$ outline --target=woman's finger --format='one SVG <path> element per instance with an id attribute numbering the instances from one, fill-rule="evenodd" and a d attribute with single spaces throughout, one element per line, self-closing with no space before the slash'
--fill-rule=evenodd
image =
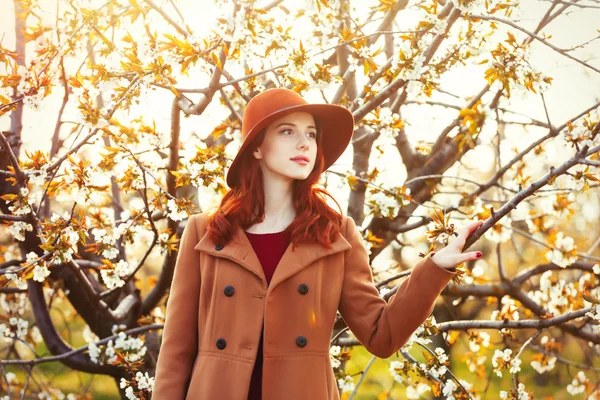
<path id="1" fill-rule="evenodd" d="M 476 230 L 477 228 L 483 224 L 483 220 L 478 220 L 480 221 L 475 221 L 467 225 L 460 230 L 457 239 L 458 240 L 457 244 L 461 243 L 459 248 L 462 250 L 462 247 L 466 241 L 466 240 L 470 234 Z"/>
<path id="2" fill-rule="evenodd" d="M 483 254 L 479 251 L 474 251 L 476 252 L 463 253 L 463 257 L 464 255 L 465 257 L 463 262 L 480 259 L 482 255 Z"/>
<path id="3" fill-rule="evenodd" d="M 466 242 L 467 237 L 483 224 L 484 221 L 480 220 L 471 223 L 465 227 L 462 233 L 463 234 L 463 238 Z"/>

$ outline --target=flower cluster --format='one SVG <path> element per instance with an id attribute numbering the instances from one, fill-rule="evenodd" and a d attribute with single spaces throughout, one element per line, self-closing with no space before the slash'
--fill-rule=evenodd
<path id="1" fill-rule="evenodd" d="M 435 357 L 432 357 L 428 363 L 416 363 L 411 366 L 409 363 L 395 360 L 390 362 L 389 370 L 395 381 L 406 386 L 406 399 L 418 399 L 431 389 L 432 385 L 420 380 L 414 381 L 408 373 L 412 370 L 416 371 L 420 376 L 426 379 L 435 379 L 439 381 L 439 386 L 446 399 L 456 399 L 455 395 L 460 386 L 453 379 L 447 379 L 448 365 L 449 364 L 448 357 L 443 348 L 437 347 L 435 350 Z M 459 380 L 460 384 L 469 392 L 472 385 L 463 380 Z M 463 392 L 461 387 L 460 391 Z"/>
<path id="2" fill-rule="evenodd" d="M 600 135 L 596 134 L 592 136 L 593 128 L 600 118 L 596 113 L 595 117 L 585 117 L 581 123 L 570 121 L 566 123 L 567 130 L 561 135 L 568 144 L 573 147 L 577 145 L 580 147 L 587 146 L 590 148 L 600 145 Z"/>
<path id="3" fill-rule="evenodd" d="M 212 160 L 202 163 L 190 162 L 187 167 L 191 178 L 191 184 L 197 187 L 205 186 L 216 191 L 218 188 L 218 177 L 223 175 L 223 166 L 215 159 L 210 159 Z"/>
<path id="4" fill-rule="evenodd" d="M 31 206 L 35 201 L 34 197 L 30 195 L 29 188 L 21 187 L 18 194 L 6 194 L 1 197 L 9 204 L 8 208 L 10 212 L 14 215 L 26 215 L 32 212 Z"/>
<path id="5" fill-rule="evenodd" d="M 133 267 L 130 266 L 128 262 L 124 260 L 120 260 L 115 264 L 114 264 L 108 260 L 103 260 L 104 265 L 101 267 L 100 272 L 101 277 L 108 289 L 113 289 L 118 287 L 122 287 L 126 282 L 122 279 L 128 277 L 133 271 Z"/>
<path id="6" fill-rule="evenodd" d="M 11 342 L 11 338 L 16 338 L 25 339 L 28 332 L 29 321 L 21 318 L 15 317 L 11 317 L 9 320 L 9 325 L 4 324 L 0 324 L 0 332 L 4 338 L 6 342 Z"/>
<path id="7" fill-rule="evenodd" d="M 573 306 L 581 295 L 574 282 L 568 282 L 564 280 L 559 280 L 556 275 L 551 269 L 543 273 L 540 277 L 539 286 L 539 290 L 528 291 L 527 295 L 540 305 L 543 305 L 547 312 L 557 315 L 561 315 L 568 312 L 574 311 Z"/>
<path id="8" fill-rule="evenodd" d="M 423 345 L 427 345 L 433 341 L 429 338 L 428 329 L 426 326 L 426 322 L 418 327 L 407 341 L 402 347 L 402 350 L 408 351 L 412 346 L 416 343 Z"/>
<path id="9" fill-rule="evenodd" d="M 29 252 L 26 256 L 26 260 L 22 267 L 14 269 L 7 269 L 5 272 L 5 277 L 10 281 L 14 282 L 16 287 L 19 289 L 26 289 L 27 287 L 26 279 L 32 278 L 38 282 L 43 282 L 50 274 L 50 270 L 48 269 L 46 261 L 34 252 Z"/>
<path id="10" fill-rule="evenodd" d="M 340 378 L 338 380 L 338 385 L 342 392 L 351 392 L 354 390 L 355 386 L 354 378 L 349 375 L 344 376 L 346 377 Z"/>
<path id="11" fill-rule="evenodd" d="M 588 379 L 583 371 L 579 371 L 572 381 L 568 386 L 567 384 L 567 390 L 570 394 L 574 396 L 580 394 L 584 392 L 586 388 L 586 383 L 589 383 Z"/>
<path id="12" fill-rule="evenodd" d="M 443 348 L 437 346 L 434 351 L 436 356 L 436 361 L 433 366 L 429 368 L 429 372 L 434 378 L 439 379 L 443 379 L 447 371 L 447 365 L 449 365 L 449 359 Z"/>
<path id="13" fill-rule="evenodd" d="M 37 393 L 37 399 L 42 400 L 54 400 L 58 399 L 65 400 L 76 400 L 81 398 L 80 396 L 72 393 L 65 395 L 60 389 L 56 388 L 48 388 Z"/>
<path id="14" fill-rule="evenodd" d="M 29 252 L 26 256 L 26 260 L 27 264 L 34 265 L 33 274 L 33 278 L 35 281 L 42 282 L 50 275 L 50 271 L 47 266 L 46 261 L 41 259 L 35 252 Z"/>
<path id="15" fill-rule="evenodd" d="M 188 217 L 188 215 L 186 209 L 180 207 L 180 203 L 178 202 L 174 199 L 169 199 L 167 203 L 167 206 L 169 211 L 167 215 L 171 220 L 176 221 L 180 221 Z"/>
<path id="16" fill-rule="evenodd" d="M 551 245 L 555 246 L 546 253 L 546 258 L 550 261 L 564 268 L 578 260 L 577 248 L 572 237 L 565 236 L 562 232 L 558 232 L 553 241 L 551 237 Z"/>
<path id="17" fill-rule="evenodd" d="M 469 331 L 469 349 L 473 352 L 478 352 L 482 346 L 485 348 L 489 348 L 490 342 L 490 335 L 486 332 L 473 332 Z"/>
<path id="18" fill-rule="evenodd" d="M 81 205 L 91 205 L 99 200 L 102 191 L 109 187 L 110 183 L 109 175 L 102 172 L 88 160 L 76 160 L 69 155 L 69 162 L 65 164 L 63 181 L 69 185 L 70 192 L 69 194 L 72 200 Z"/>
<path id="19" fill-rule="evenodd" d="M 411 399 L 421 399 L 424 394 L 429 391 L 431 391 L 431 385 L 428 384 L 424 382 L 419 382 L 414 385 L 410 384 L 406 387 L 406 398 Z"/>
<path id="20" fill-rule="evenodd" d="M 34 59 L 30 62 L 28 67 L 15 64 L 13 67 L 14 73 L 13 77 L 18 77 L 19 81 L 16 87 L 17 92 L 23 96 L 23 105 L 31 109 L 38 109 L 43 99 L 51 93 L 50 87 L 56 79 L 56 74 L 47 72 L 43 74 L 42 70 L 46 65 L 46 63 L 43 64 Z M 57 58 L 54 58 L 45 69 L 51 71 L 57 70 L 58 66 Z"/>
<path id="21" fill-rule="evenodd" d="M 120 388 L 125 390 L 125 394 L 128 400 L 137 400 L 140 398 L 146 398 L 142 395 L 153 391 L 152 390 L 154 385 L 154 377 L 150 377 L 147 372 L 143 373 L 138 370 L 133 380 L 131 381 L 121 378 L 120 383 Z M 138 397 L 141 393 L 142 397 Z"/>
<path id="22" fill-rule="evenodd" d="M 108 234 L 105 229 L 96 228 L 92 229 L 92 233 L 96 241 L 95 246 L 96 253 L 107 259 L 111 260 L 115 258 L 119 255 L 119 251 L 116 246 L 117 241 L 122 235 L 127 227 L 125 223 L 120 224 L 113 230 L 112 234 Z"/>
<path id="23" fill-rule="evenodd" d="M 38 344 L 42 342 L 42 336 L 37 326 L 29 327 L 29 323 L 25 315 L 28 310 L 28 298 L 26 293 L 20 293 L 10 294 L 0 293 L 0 308 L 2 319 L 9 323 L 0 323 L 0 339 L 4 338 L 4 342 L 11 343 L 17 338 L 29 343 Z"/>
<path id="24" fill-rule="evenodd" d="M 33 226 L 30 224 L 23 221 L 16 221 L 9 225 L 9 231 L 17 241 L 24 241 L 25 239 L 25 231 L 29 231 L 30 233 L 33 229 Z"/>
<path id="25" fill-rule="evenodd" d="M 511 230 L 512 220 L 508 215 L 510 214 L 506 214 L 499 219 L 499 220 L 495 222 L 493 226 L 484 233 L 483 237 L 495 243 L 504 243 L 510 239 L 512 231 Z M 491 204 L 484 204 L 478 197 L 474 203 L 474 209 L 473 214 L 478 216 L 478 219 L 486 219 L 491 217 Z"/>
<path id="26" fill-rule="evenodd" d="M 554 369 L 557 357 L 550 355 L 545 352 L 543 353 L 538 353 L 533 355 L 530 364 L 539 374 L 549 371 Z M 545 348 L 548 352 L 554 349 L 560 350 L 561 345 L 552 337 L 550 341 L 548 336 L 543 336 L 540 342 Z"/>
<path id="27" fill-rule="evenodd" d="M 493 56 L 487 59 L 485 77 L 490 85 L 498 84 L 506 90 L 508 98 L 512 94 L 523 96 L 529 91 L 542 93 L 548 91 L 551 86 L 552 78 L 544 75 L 541 71 L 536 71 L 528 61 L 530 58 L 530 48 L 525 45 L 518 44 L 514 36 L 509 32 L 507 42 L 500 43 L 491 53 Z"/>
<path id="28" fill-rule="evenodd" d="M 409 365 L 404 362 L 394 360 L 390 362 L 389 369 L 390 372 L 395 381 L 399 383 L 403 383 L 405 376 L 410 382 L 410 377 L 408 377 L 408 372 L 410 368 Z"/>
<path id="29" fill-rule="evenodd" d="M 509 393 L 505 391 L 500 391 L 500 398 L 504 400 L 526 400 L 533 399 L 529 392 L 525 390 L 525 385 L 521 382 L 520 382 L 517 387 L 516 393 L 514 389 L 509 392 L 511 393 Z"/>
<path id="30" fill-rule="evenodd" d="M 379 133 L 373 147 L 384 146 L 391 148 L 396 146 L 396 138 L 399 132 L 405 127 L 405 123 L 398 113 L 394 112 L 388 107 L 378 107 L 365 116 L 360 122 L 356 122 L 360 126 L 368 126 L 374 131 L 378 131 Z M 376 84 L 370 88 L 370 93 L 374 93 L 378 91 L 378 83 L 374 83 Z M 378 158 L 381 154 L 377 154 Z"/>
<path id="31" fill-rule="evenodd" d="M 500 301 L 503 306 L 501 310 L 494 310 L 491 312 L 490 319 L 494 321 L 503 321 L 501 320 L 518 321 L 519 319 L 519 314 L 518 310 L 519 306 L 515 300 L 511 298 L 507 295 L 504 295 Z"/>
<path id="32" fill-rule="evenodd" d="M 521 370 L 520 366 L 522 361 L 518 358 L 511 358 L 512 349 L 508 348 L 503 351 L 497 349 L 492 359 L 492 364 L 494 367 L 494 371 L 500 378 L 502 375 L 502 369 L 508 369 L 511 374 L 517 373 Z"/>
<path id="33" fill-rule="evenodd" d="M 84 334 L 84 338 L 88 344 L 88 353 L 92 362 L 99 364 L 110 364 L 114 363 L 118 360 L 116 353 L 118 351 L 125 354 L 124 357 L 126 361 L 131 362 L 139 361 L 146 353 L 147 349 L 143 340 L 139 338 L 129 337 L 122 331 L 118 333 L 116 340 L 110 339 L 106 345 L 97 346 L 95 343 L 100 339 L 92 332 L 88 328 Z M 115 332 L 118 326 L 114 325 L 112 331 Z"/>
<path id="34" fill-rule="evenodd" d="M 341 347 L 336 345 L 330 347 L 330 351 L 329 352 L 330 356 L 330 360 L 333 368 L 334 369 L 338 368 L 342 362 L 336 357 L 340 355 Z"/>
<path id="35" fill-rule="evenodd" d="M 22 279 L 21 274 L 19 274 L 14 272 L 6 271 L 5 276 L 9 281 L 13 282 L 18 289 L 23 289 L 21 290 L 27 289 L 27 285 L 26 281 Z"/>
<path id="36" fill-rule="evenodd" d="M 64 212 L 62 217 L 56 213 L 52 213 L 51 221 L 54 225 L 53 228 L 53 232 L 47 239 L 48 243 L 44 246 L 42 246 L 44 249 L 52 252 L 51 264 L 60 264 L 70 262 L 77 250 L 77 244 L 81 239 L 78 232 L 74 229 L 72 225 L 67 225 L 70 217 L 68 212 Z M 51 224 L 46 224 L 49 229 Z"/>

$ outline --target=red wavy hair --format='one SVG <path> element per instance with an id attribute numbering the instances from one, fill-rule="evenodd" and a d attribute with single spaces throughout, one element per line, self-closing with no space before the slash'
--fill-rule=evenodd
<path id="1" fill-rule="evenodd" d="M 321 147 L 321 133 L 318 120 L 315 116 L 317 132 L 317 155 L 313 170 L 305 180 L 294 180 L 293 185 L 293 201 L 296 212 L 296 217 L 286 229 L 291 236 L 291 241 L 294 247 L 301 241 L 316 241 L 328 249 L 340 231 L 343 218 L 342 210 L 339 204 L 327 190 L 313 186 L 318 182 L 323 171 L 324 159 Z M 226 245 L 232 238 L 234 225 L 238 224 L 245 230 L 254 224 L 264 220 L 264 198 L 263 175 L 258 160 L 253 157 L 252 153 L 263 142 L 266 132 L 265 128 L 257 136 L 242 156 L 243 167 L 240 172 L 240 186 L 231 189 L 226 193 L 216 211 L 208 214 L 207 233 L 214 243 Z M 329 196 L 337 205 L 340 210 L 339 214 L 325 202 L 325 196 Z M 258 210 L 258 214 L 254 215 L 255 206 Z"/>

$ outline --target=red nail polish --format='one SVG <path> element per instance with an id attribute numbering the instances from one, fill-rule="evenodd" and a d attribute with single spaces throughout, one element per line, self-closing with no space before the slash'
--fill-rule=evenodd
<path id="1" fill-rule="evenodd" d="M 482 253 L 478 251 L 477 253 L 476 251 L 476 257 L 479 258 L 482 256 Z"/>

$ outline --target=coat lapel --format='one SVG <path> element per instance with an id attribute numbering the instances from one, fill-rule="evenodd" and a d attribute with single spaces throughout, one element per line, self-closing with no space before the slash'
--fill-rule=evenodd
<path id="1" fill-rule="evenodd" d="M 277 266 L 268 288 L 269 292 L 278 284 L 293 275 L 297 273 L 320 258 L 352 248 L 350 244 L 339 232 L 336 241 L 331 244 L 331 248 L 327 249 L 317 242 L 304 242 L 297 244 L 293 251 L 293 243 L 289 244 Z M 224 246 L 221 250 L 217 250 L 217 246 L 210 238 L 206 232 L 194 248 L 196 250 L 201 251 L 216 257 L 228 258 L 258 276 L 263 282 L 266 287 L 267 285 L 266 278 L 259 260 L 250 242 L 242 228 L 236 224 L 231 242 Z"/>

